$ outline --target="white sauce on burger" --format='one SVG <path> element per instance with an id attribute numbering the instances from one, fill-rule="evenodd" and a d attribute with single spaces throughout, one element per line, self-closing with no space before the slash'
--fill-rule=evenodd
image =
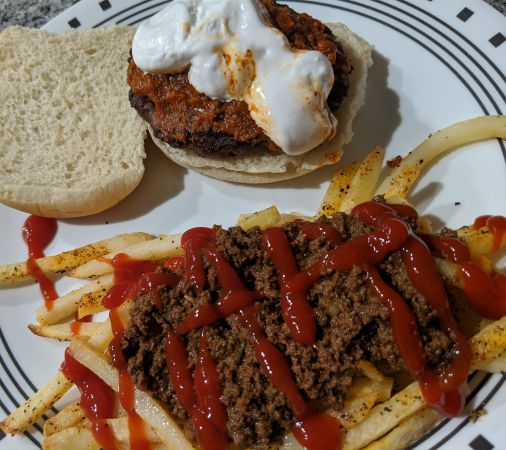
<path id="1" fill-rule="evenodd" d="M 336 120 L 325 102 L 334 83 L 333 69 L 328 59 L 321 52 L 295 50 L 291 48 L 285 36 L 270 24 L 263 6 L 255 0 L 173 0 L 167 7 L 141 24 L 135 35 L 132 46 L 132 55 L 136 65 L 146 72 L 163 74 L 180 72 L 190 67 L 188 76 L 191 84 L 199 91 L 212 98 L 223 101 L 242 100 L 246 102 L 253 119 L 272 141 L 289 155 L 301 155 L 335 135 Z"/>

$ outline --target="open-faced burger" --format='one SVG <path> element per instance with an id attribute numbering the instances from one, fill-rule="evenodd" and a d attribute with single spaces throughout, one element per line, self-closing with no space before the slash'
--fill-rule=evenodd
<path id="1" fill-rule="evenodd" d="M 201 1 L 175 0 L 159 13 L 141 25 L 134 38 L 128 73 L 131 104 L 150 125 L 150 131 L 156 143 L 175 162 L 214 177 L 239 182 L 261 183 L 295 177 L 340 159 L 343 146 L 352 138 L 351 123 L 364 100 L 366 74 L 371 62 L 370 46 L 341 24 L 324 24 L 306 14 L 297 12 L 272 0 L 239 0 Z"/>

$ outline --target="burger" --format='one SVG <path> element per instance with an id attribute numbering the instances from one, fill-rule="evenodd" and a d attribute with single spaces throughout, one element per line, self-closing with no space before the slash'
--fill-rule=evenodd
<path id="1" fill-rule="evenodd" d="M 148 124 L 152 138 L 165 154 L 176 163 L 209 176 L 229 181 L 247 183 L 266 183 L 296 177 L 337 161 L 341 158 L 343 146 L 352 139 L 352 122 L 364 101 L 367 71 L 372 63 L 370 46 L 342 24 L 324 24 L 304 13 L 299 13 L 273 0 L 174 0 L 164 9 L 140 25 L 133 40 L 128 69 L 129 98 L 131 105 Z"/>

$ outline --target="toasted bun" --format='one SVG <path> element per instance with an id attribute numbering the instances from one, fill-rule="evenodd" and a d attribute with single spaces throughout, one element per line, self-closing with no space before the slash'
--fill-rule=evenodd
<path id="1" fill-rule="evenodd" d="M 233 182 L 246 183 L 268 183 L 298 177 L 323 166 L 335 163 L 341 158 L 343 146 L 351 141 L 353 135 L 352 128 L 352 122 L 364 102 L 365 97 L 367 72 L 372 63 L 371 48 L 369 44 L 340 23 L 326 24 L 342 44 L 344 50 L 350 58 L 353 66 L 348 94 L 336 114 L 338 121 L 337 131 L 334 138 L 305 154 L 297 156 L 282 155 L 266 155 L 240 157 L 212 158 L 206 158 L 196 155 L 193 151 L 173 147 L 155 137 L 151 128 L 150 132 L 154 141 L 168 157 L 178 164 L 211 177 Z"/>
<path id="2" fill-rule="evenodd" d="M 0 33 L 0 203 L 34 214 L 58 218 L 83 216 L 99 212 L 113 206 L 130 193 L 139 183 L 143 175 L 144 142 L 146 126 L 129 104 L 126 80 L 127 60 L 134 29 L 119 27 L 55 34 L 40 30 L 17 27 L 11 27 Z"/>

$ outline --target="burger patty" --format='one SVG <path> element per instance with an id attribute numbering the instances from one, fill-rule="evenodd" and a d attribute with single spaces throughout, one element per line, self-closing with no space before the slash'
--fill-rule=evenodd
<path id="1" fill-rule="evenodd" d="M 173 146 L 190 149 L 202 156 L 211 157 L 236 156 L 269 151 L 274 153 L 282 151 L 264 133 L 251 117 L 247 104 L 241 101 L 224 102 L 210 98 L 204 94 L 199 92 L 189 83 L 187 71 L 181 73 L 157 75 L 143 72 L 130 57 L 127 80 L 130 87 L 130 103 L 151 126 L 157 138 Z M 350 61 L 332 33 L 324 24 L 304 13 L 298 13 L 284 5 L 278 5 L 275 0 L 260 0 L 267 12 L 272 24 L 286 36 L 292 47 L 302 50 L 317 50 L 324 54 L 332 64 L 334 75 L 334 84 L 328 99 L 328 104 L 331 110 L 337 110 L 348 89 L 348 76 L 352 69 Z"/>
<path id="2" fill-rule="evenodd" d="M 316 342 L 310 347 L 294 341 L 282 317 L 278 276 L 262 245 L 262 231 L 256 228 L 246 231 L 238 227 L 227 230 L 216 227 L 216 247 L 238 274 L 247 288 L 263 293 L 258 305 L 258 320 L 268 338 L 286 357 L 299 390 L 307 400 L 317 408 L 339 410 L 348 389 L 358 373 L 357 363 L 361 360 L 370 361 L 387 374 L 404 368 L 392 334 L 389 312 L 368 287 L 365 271 L 360 266 L 344 272 L 327 271 L 307 292 L 317 325 Z M 285 395 L 273 386 L 263 371 L 255 353 L 255 345 L 251 334 L 241 325 L 237 315 L 231 315 L 203 329 L 189 332 L 183 339 L 192 373 L 198 356 L 201 336 L 205 336 L 211 357 L 216 361 L 222 395 L 221 399 L 227 411 L 229 437 L 236 446 L 268 448 L 270 442 L 278 442 L 291 427 L 293 416 Z M 160 298 L 163 309 L 156 306 L 152 294 L 142 294 L 135 300 L 122 344 L 124 354 L 128 362 L 128 370 L 136 384 L 162 402 L 171 414 L 178 419 L 189 437 L 194 438 L 190 418 L 181 405 L 172 386 L 165 359 L 164 344 L 167 333 L 177 328 L 196 307 L 215 300 L 223 294 L 216 273 L 204 258 L 207 280 L 206 288 L 199 294 L 192 283 L 182 281 L 174 289 L 162 288 Z M 437 314 L 410 282 L 400 254 L 394 251 L 379 267 L 382 277 L 401 294 L 417 319 L 428 365 L 438 370 L 445 368 L 454 358 L 454 343 L 440 328 Z M 284 228 L 300 269 L 307 268 L 332 248 L 324 237 L 310 238 L 293 222 Z M 370 233 L 371 228 L 352 216 L 341 213 L 332 218 L 320 220 L 335 227 L 343 239 L 347 240 Z"/>

